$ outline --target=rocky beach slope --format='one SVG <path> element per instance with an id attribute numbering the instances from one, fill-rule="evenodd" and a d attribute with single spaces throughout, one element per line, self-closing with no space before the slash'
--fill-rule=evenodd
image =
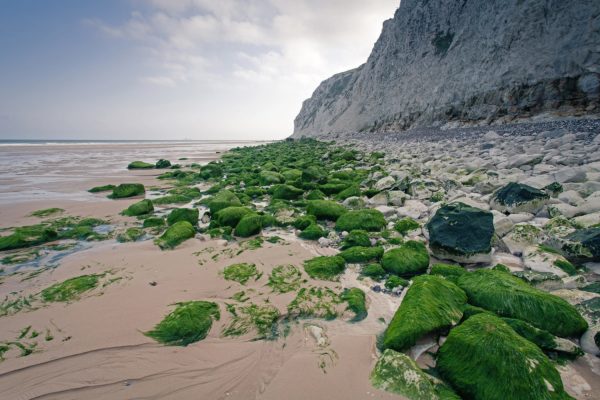
<path id="1" fill-rule="evenodd" d="M 49 202 L 44 209 L 28 210 L 21 220 L 35 223 L 5 225 L 0 243 L 4 271 L 0 283 L 0 395 L 9 398 L 127 398 L 144 396 L 260 399 L 295 398 L 518 399 L 595 399 L 600 391 L 599 326 L 600 140 L 598 120 L 505 126 L 497 130 L 467 129 L 381 136 L 347 135 L 337 143 L 303 139 L 232 149 L 214 161 L 128 160 L 129 181 L 89 188 L 98 201 L 116 205 L 95 216 L 84 208 L 60 208 L 61 202 Z"/>

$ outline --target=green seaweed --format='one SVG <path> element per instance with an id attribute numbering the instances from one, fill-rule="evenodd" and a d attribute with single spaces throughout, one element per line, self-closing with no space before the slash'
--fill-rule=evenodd
<path id="1" fill-rule="evenodd" d="M 257 269 L 255 264 L 241 263 L 228 265 L 223 271 L 223 275 L 226 280 L 232 280 L 237 282 L 243 285 L 245 285 L 250 278 L 259 279 L 262 274 Z"/>
<path id="2" fill-rule="evenodd" d="M 167 345 L 186 346 L 190 344 L 204 339 L 208 334 L 212 326 L 213 320 L 220 320 L 220 314 L 219 306 L 213 302 L 201 301 L 190 301 L 188 302 L 176 303 L 176 308 L 151 330 L 145 333 L 145 335 L 154 339 L 159 342 Z"/>
<path id="3" fill-rule="evenodd" d="M 366 297 L 365 292 L 358 288 L 353 288 L 345 290 L 341 295 L 340 298 L 348 303 L 348 309 L 352 311 L 356 316 L 351 320 L 354 322 L 360 321 L 366 318 L 368 313 L 366 303 Z"/>
<path id="4" fill-rule="evenodd" d="M 384 253 L 383 247 L 369 247 L 355 246 L 342 251 L 338 255 L 343 258 L 347 263 L 363 263 L 371 261 L 375 261 L 380 260 Z"/>
<path id="5" fill-rule="evenodd" d="M 61 208 L 46 208 L 48 209 L 43 209 L 34 211 L 29 215 L 32 216 L 42 218 L 52 215 L 64 212 L 65 210 Z"/>
<path id="6" fill-rule="evenodd" d="M 42 300 L 46 302 L 67 302 L 78 299 L 80 295 L 97 287 L 100 279 L 103 275 L 94 274 L 90 275 L 84 275 L 68 279 L 62 282 L 54 284 L 47 288 L 43 289 L 40 293 Z"/>
<path id="7" fill-rule="evenodd" d="M 336 224 L 336 229 L 339 231 L 349 231 L 361 229 L 368 231 L 379 231 L 386 226 L 386 222 L 384 216 L 380 211 L 372 209 L 365 209 L 361 210 L 354 210 L 346 212 L 337 219 Z"/>
<path id="8" fill-rule="evenodd" d="M 430 258 L 426 247 L 422 242 L 414 241 L 407 241 L 398 247 L 385 252 L 382 259 L 382 265 L 385 270 L 391 273 L 401 276 L 412 276 L 418 274 L 425 273 L 429 265 Z"/>
<path id="9" fill-rule="evenodd" d="M 314 279 L 331 280 L 336 280 L 340 274 L 344 272 L 346 266 L 343 258 L 339 256 L 320 256 L 304 261 L 304 268 L 308 275 Z"/>
<path id="10" fill-rule="evenodd" d="M 172 249 L 174 248 L 183 242 L 195 236 L 196 231 L 192 225 L 187 221 L 180 221 L 175 223 L 166 230 L 160 238 L 156 239 L 155 242 L 161 249 Z"/>
<path id="11" fill-rule="evenodd" d="M 285 293 L 298 290 L 300 288 L 302 277 L 301 271 L 293 265 L 279 265 L 274 267 L 269 277 L 268 284 L 274 292 Z"/>

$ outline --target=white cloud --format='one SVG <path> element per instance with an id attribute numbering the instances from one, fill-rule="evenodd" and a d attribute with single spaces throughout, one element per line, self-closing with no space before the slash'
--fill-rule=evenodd
<path id="1" fill-rule="evenodd" d="M 210 100 L 210 107 L 229 109 L 234 120 L 252 121 L 254 129 L 262 129 L 272 135 L 278 132 L 280 137 L 290 133 L 292 122 L 303 100 L 308 97 L 320 82 L 335 73 L 355 67 L 364 62 L 380 32 L 383 20 L 392 17 L 399 0 L 231 0 L 138 0 L 133 2 L 135 10 L 125 24 L 114 26 L 96 19 L 85 21 L 107 35 L 118 40 L 128 40 L 140 49 L 146 58 L 141 64 L 138 80 L 143 85 L 153 85 L 158 90 L 183 90 L 182 98 L 193 99 L 196 95 L 205 105 L 207 93 L 216 93 Z M 223 111 L 216 119 L 205 123 L 216 130 L 228 111 Z M 264 111 L 273 109 L 279 110 L 276 116 Z"/>

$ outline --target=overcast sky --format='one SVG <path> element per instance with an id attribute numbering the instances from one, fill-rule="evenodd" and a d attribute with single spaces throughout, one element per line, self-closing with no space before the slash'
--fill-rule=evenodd
<path id="1" fill-rule="evenodd" d="M 294 119 L 302 104 L 321 81 L 333 74 L 358 66 L 366 60 L 385 20 L 392 17 L 399 0 L 60 0 L 0 0 L 0 139 L 248 139 L 283 138 L 292 133 Z"/>

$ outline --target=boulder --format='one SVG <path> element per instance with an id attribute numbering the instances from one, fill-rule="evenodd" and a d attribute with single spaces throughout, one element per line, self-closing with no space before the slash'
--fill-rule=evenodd
<path id="1" fill-rule="evenodd" d="M 380 179 L 375 183 L 374 188 L 377 190 L 384 190 L 392 188 L 396 181 L 392 176 L 387 176 Z"/>
<path id="2" fill-rule="evenodd" d="M 516 213 L 521 213 L 523 212 L 535 214 L 547 203 L 549 196 L 546 192 L 527 185 L 511 182 L 496 192 L 491 201 L 491 207 L 501 212 Z"/>
<path id="3" fill-rule="evenodd" d="M 494 233 L 493 216 L 491 212 L 471 207 L 462 203 L 451 203 L 440 208 L 427 224 L 429 234 L 430 248 L 435 256 L 439 258 L 453 260 L 459 262 L 469 263 L 486 262 L 490 260 L 491 250 L 491 243 Z"/>
<path id="4" fill-rule="evenodd" d="M 537 346 L 519 335 L 503 320 L 488 313 L 479 313 L 471 317 L 459 326 L 452 330 L 438 352 L 437 367 L 441 374 L 463 398 L 492 400 L 521 399 L 541 400 L 552 399 L 569 399 L 570 397 L 565 393 L 560 376 L 554 365 Z"/>

